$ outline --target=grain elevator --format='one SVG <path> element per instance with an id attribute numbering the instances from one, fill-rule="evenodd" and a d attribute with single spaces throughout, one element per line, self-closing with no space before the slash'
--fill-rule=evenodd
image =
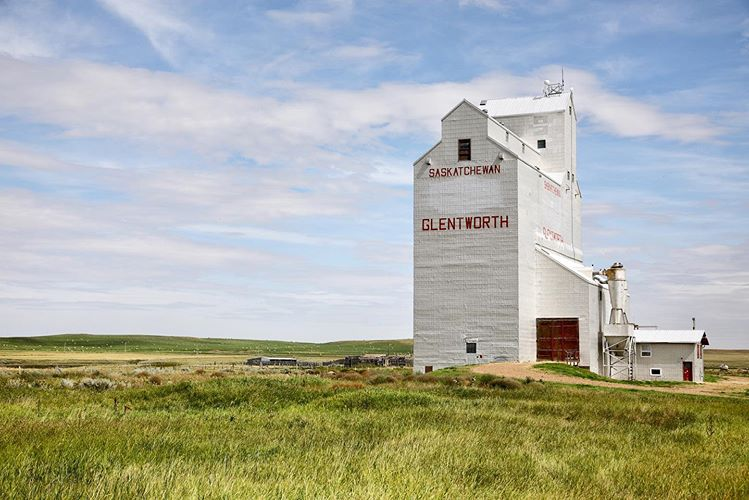
<path id="1" fill-rule="evenodd" d="M 414 163 L 414 370 L 422 373 L 450 366 L 505 361 L 553 360 L 571 362 L 617 378 L 637 377 L 636 327 L 628 322 L 628 292 L 616 265 L 598 274 L 583 264 L 581 221 L 582 197 L 576 167 L 576 134 L 577 118 L 572 91 L 565 91 L 564 84 L 545 83 L 543 96 L 480 101 L 478 106 L 464 99 L 442 118 L 440 141 Z M 612 286 L 616 308 L 612 311 L 609 281 Z"/>

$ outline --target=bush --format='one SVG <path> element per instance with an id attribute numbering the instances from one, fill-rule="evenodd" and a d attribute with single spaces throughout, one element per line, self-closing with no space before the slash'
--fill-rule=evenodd
<path id="1" fill-rule="evenodd" d="M 163 381 L 161 377 L 158 375 L 154 375 L 149 376 L 148 381 L 153 385 L 162 385 Z"/>
<path id="2" fill-rule="evenodd" d="M 115 387 L 117 386 L 112 380 L 104 378 L 84 378 L 79 382 L 79 386 L 82 387 L 101 391 Z"/>
<path id="3" fill-rule="evenodd" d="M 371 384 L 376 385 L 388 383 L 395 383 L 396 379 L 395 378 L 391 376 L 382 375 L 378 375 L 369 380 L 370 385 Z"/>
<path id="4" fill-rule="evenodd" d="M 435 384 L 439 382 L 439 380 L 436 376 L 429 374 L 417 374 L 412 378 L 416 382 L 430 384 Z"/>
<path id="5" fill-rule="evenodd" d="M 499 377 L 489 383 L 488 387 L 497 389 L 511 390 L 515 390 L 521 388 L 521 383 L 514 379 L 509 378 Z"/>
<path id="6" fill-rule="evenodd" d="M 483 387 L 497 389 L 513 390 L 521 388 L 521 384 L 518 380 L 500 377 L 488 374 L 481 374 L 476 376 L 475 380 L 477 385 Z"/>

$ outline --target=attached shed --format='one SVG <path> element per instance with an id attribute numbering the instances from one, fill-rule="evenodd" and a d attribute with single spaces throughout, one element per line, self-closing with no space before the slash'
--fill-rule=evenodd
<path id="1" fill-rule="evenodd" d="M 690 381 L 700 383 L 704 382 L 704 363 L 703 354 L 704 346 L 710 345 L 705 331 L 701 330 L 635 330 L 634 335 L 636 342 L 636 380 Z"/>

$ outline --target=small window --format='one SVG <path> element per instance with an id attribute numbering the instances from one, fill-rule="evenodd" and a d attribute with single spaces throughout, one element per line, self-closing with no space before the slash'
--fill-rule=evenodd
<path id="1" fill-rule="evenodd" d="M 540 139 L 538 140 L 537 141 L 537 149 L 545 149 L 546 147 L 546 140 L 544 139 Z"/>
<path id="2" fill-rule="evenodd" d="M 471 160 L 471 139 L 458 139 L 458 161 L 467 161 Z"/>
<path id="3" fill-rule="evenodd" d="M 425 373 L 431 373 L 433 371 L 433 367 L 429 365 L 428 365 L 426 366 L 425 367 Z"/>
<path id="4" fill-rule="evenodd" d="M 509 142 L 509 133 L 510 132 L 506 131 L 506 142 Z"/>
<path id="5" fill-rule="evenodd" d="M 651 368 L 650 371 L 650 375 L 653 376 L 661 376 L 661 368 Z"/>
<path id="6" fill-rule="evenodd" d="M 647 344 L 642 344 L 641 347 L 641 357 L 651 357 L 652 354 L 651 345 Z"/>
<path id="7" fill-rule="evenodd" d="M 569 114 L 571 117 L 572 113 L 572 108 L 573 107 L 569 106 Z"/>
<path id="8" fill-rule="evenodd" d="M 473 342 L 469 342 L 467 343 L 466 344 L 466 353 L 473 354 L 477 353 L 477 343 Z"/>

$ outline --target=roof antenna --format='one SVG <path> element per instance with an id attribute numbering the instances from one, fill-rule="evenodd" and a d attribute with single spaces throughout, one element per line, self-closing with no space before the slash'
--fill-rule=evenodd
<path id="1" fill-rule="evenodd" d="M 562 94 L 564 90 L 564 79 L 563 66 L 562 69 L 562 78 L 561 83 L 552 83 L 548 80 L 544 80 L 544 97 L 549 97 L 549 96 Z"/>

